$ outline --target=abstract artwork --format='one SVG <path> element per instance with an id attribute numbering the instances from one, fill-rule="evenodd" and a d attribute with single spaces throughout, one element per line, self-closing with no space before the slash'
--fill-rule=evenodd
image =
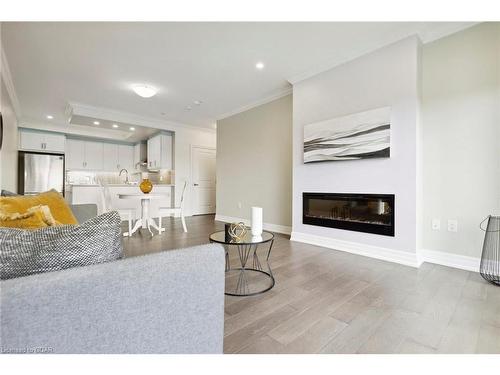
<path id="1" fill-rule="evenodd" d="M 352 160 L 370 158 L 390 157 L 390 131 L 391 107 L 383 107 L 310 124 L 304 126 L 304 163 L 327 161 Z"/>

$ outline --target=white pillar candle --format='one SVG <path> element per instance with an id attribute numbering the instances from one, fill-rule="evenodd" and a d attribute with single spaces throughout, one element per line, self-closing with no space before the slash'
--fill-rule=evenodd
<path id="1" fill-rule="evenodd" d="M 251 222 L 251 231 L 253 236 L 259 236 L 262 234 L 263 226 L 263 209 L 260 207 L 252 207 Z"/>

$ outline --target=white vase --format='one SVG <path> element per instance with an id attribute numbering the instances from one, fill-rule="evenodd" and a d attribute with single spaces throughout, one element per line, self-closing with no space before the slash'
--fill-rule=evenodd
<path id="1" fill-rule="evenodd" d="M 251 222 L 251 232 L 253 236 L 259 236 L 262 234 L 263 228 L 263 209 L 260 207 L 252 207 Z"/>

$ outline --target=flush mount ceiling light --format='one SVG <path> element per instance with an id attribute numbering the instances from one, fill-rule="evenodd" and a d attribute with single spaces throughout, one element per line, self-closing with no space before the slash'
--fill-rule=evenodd
<path id="1" fill-rule="evenodd" d="M 203 102 L 200 100 L 196 100 L 192 102 L 194 103 L 194 104 L 198 106 L 202 104 Z"/>
<path id="2" fill-rule="evenodd" d="M 257 68 L 255 69 L 262 70 L 264 67 L 264 63 L 262 62 L 257 62 L 255 66 Z"/>
<path id="3" fill-rule="evenodd" d="M 187 111 L 191 111 L 192 109 L 192 107 L 190 106 L 186 106 L 185 109 Z"/>
<path id="4" fill-rule="evenodd" d="M 135 131 L 135 127 L 130 127 L 129 130 L 131 131 Z"/>
<path id="5" fill-rule="evenodd" d="M 53 117 L 52 115 L 47 115 L 46 118 L 50 120 L 54 118 Z"/>
<path id="6" fill-rule="evenodd" d="M 135 93 L 141 97 L 145 98 L 149 98 L 154 96 L 155 94 L 156 96 L 157 91 L 156 89 L 150 86 L 146 85 L 136 85 L 132 86 L 132 88 Z"/>
<path id="7" fill-rule="evenodd" d="M 120 127 L 116 124 L 113 124 L 112 126 L 113 128 L 117 128 Z"/>
<path id="8" fill-rule="evenodd" d="M 93 124 L 96 125 L 100 125 L 100 122 L 98 121 L 94 121 Z"/>

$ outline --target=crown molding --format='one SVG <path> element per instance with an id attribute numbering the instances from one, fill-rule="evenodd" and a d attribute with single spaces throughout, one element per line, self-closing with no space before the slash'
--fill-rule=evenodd
<path id="1" fill-rule="evenodd" d="M 3 46 L 0 46 L 1 62 L 1 75 L 6 87 L 7 92 L 8 94 L 17 119 L 21 118 L 21 110 L 19 101 L 16 92 L 13 82 L 8 62 L 4 51 Z"/>
<path id="2" fill-rule="evenodd" d="M 288 88 L 278 90 L 272 93 L 272 94 L 261 99 L 250 103 L 246 105 L 225 113 L 217 116 L 217 121 L 230 117 L 237 114 L 268 103 L 286 96 L 292 94 L 293 90 L 293 87 L 286 87 Z"/>
<path id="3" fill-rule="evenodd" d="M 111 109 L 98 107 L 74 102 L 68 102 L 69 110 L 67 107 L 65 113 L 70 116 L 78 115 L 81 116 L 92 117 L 99 119 L 124 123 L 129 124 L 149 127 L 162 130 L 176 131 L 189 129 L 190 130 L 202 131 L 211 133 L 215 133 L 215 129 L 194 126 L 182 123 L 174 122 L 167 120 L 160 120 Z"/>

